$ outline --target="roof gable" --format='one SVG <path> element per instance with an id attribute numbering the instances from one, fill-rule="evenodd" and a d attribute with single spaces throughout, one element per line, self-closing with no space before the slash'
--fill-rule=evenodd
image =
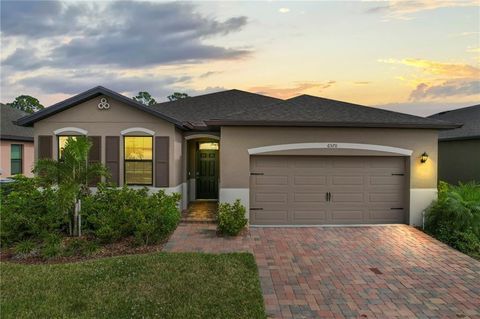
<path id="1" fill-rule="evenodd" d="M 93 98 L 104 95 L 105 96 L 110 97 L 127 105 L 148 113 L 152 115 L 160 118 L 175 125 L 180 128 L 183 128 L 183 124 L 180 122 L 164 114 L 160 113 L 154 109 L 141 103 L 135 101 L 123 95 L 108 89 L 101 86 L 96 87 L 91 89 L 39 111 L 34 113 L 34 114 L 23 117 L 17 120 L 17 124 L 24 126 L 30 126 L 34 123 L 87 101 Z"/>

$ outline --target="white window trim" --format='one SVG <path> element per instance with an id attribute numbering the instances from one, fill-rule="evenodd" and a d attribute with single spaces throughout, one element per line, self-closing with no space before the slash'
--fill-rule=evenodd
<path id="1" fill-rule="evenodd" d="M 248 153 L 251 155 L 266 153 L 270 152 L 291 150 L 310 149 L 350 149 L 359 150 L 378 151 L 398 154 L 407 156 L 411 156 L 413 152 L 412 150 L 388 146 L 371 144 L 347 143 L 330 142 L 328 143 L 305 143 L 285 144 L 265 146 L 261 147 L 253 148 L 248 149 Z"/>
<path id="2" fill-rule="evenodd" d="M 155 132 L 151 130 L 145 128 L 139 127 L 133 127 L 120 131 L 121 135 L 125 135 L 134 132 L 140 132 L 145 133 L 149 135 L 154 136 L 155 134 Z"/>
<path id="3" fill-rule="evenodd" d="M 88 133 L 88 131 L 80 128 L 74 127 L 65 127 L 53 131 L 53 132 L 55 135 L 59 135 L 65 132 L 74 132 L 78 133 L 82 135 L 87 135 Z"/>

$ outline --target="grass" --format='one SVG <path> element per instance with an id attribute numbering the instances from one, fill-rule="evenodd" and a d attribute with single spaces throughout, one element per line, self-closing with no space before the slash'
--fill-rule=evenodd
<path id="1" fill-rule="evenodd" d="M 155 254 L 126 256 L 101 259 L 77 263 L 49 265 L 24 265 L 1 262 L 0 303 L 2 318 L 40 318 L 44 317 L 57 318 L 145 318 L 266 318 L 256 265 L 253 255 L 246 253 L 221 254 L 183 253 L 157 253 Z"/>

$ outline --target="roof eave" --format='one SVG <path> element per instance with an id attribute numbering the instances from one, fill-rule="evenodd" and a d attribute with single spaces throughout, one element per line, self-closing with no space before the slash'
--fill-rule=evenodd
<path id="1" fill-rule="evenodd" d="M 19 141 L 24 141 L 33 142 L 34 140 L 34 138 L 32 137 L 18 136 L 12 135 L 1 135 L 0 138 L 0 140 L 4 140 Z"/>
<path id="2" fill-rule="evenodd" d="M 302 121 L 250 121 L 228 120 L 209 120 L 204 122 L 210 126 L 280 126 L 303 127 L 345 127 L 374 128 L 408 128 L 431 129 L 452 129 L 461 127 L 461 124 L 452 123 L 438 124 L 439 123 L 425 124 L 399 123 L 364 123 L 342 122 L 324 122 Z"/>

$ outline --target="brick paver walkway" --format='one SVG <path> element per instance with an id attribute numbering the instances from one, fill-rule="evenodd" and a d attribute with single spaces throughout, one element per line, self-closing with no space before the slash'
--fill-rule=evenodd
<path id="1" fill-rule="evenodd" d="M 215 237 L 215 225 L 191 224 L 179 226 L 165 248 L 168 251 L 198 251 L 211 252 L 250 251 L 256 256 L 267 313 L 271 318 L 469 318 L 480 318 L 480 263 L 454 250 L 409 226 L 353 227 L 329 228 L 252 228 L 240 238 L 230 239 Z"/>
<path id="2" fill-rule="evenodd" d="M 214 222 L 216 218 L 216 212 L 218 208 L 218 203 L 213 201 L 197 201 L 193 202 L 190 202 L 187 209 L 182 213 L 182 221 L 187 222 Z"/>

